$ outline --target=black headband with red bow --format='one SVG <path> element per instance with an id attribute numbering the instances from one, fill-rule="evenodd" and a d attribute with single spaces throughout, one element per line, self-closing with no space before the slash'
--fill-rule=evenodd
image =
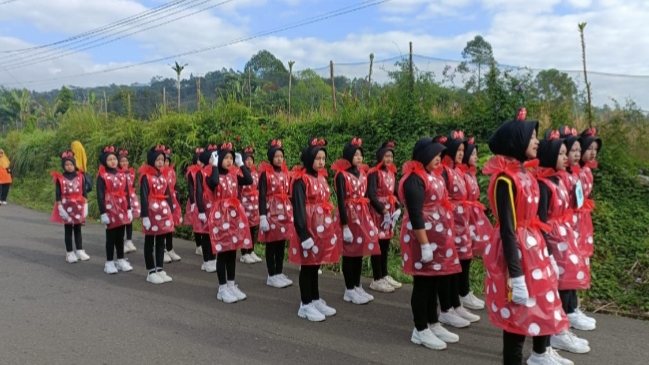
<path id="1" fill-rule="evenodd" d="M 214 151 L 218 150 L 218 146 L 216 145 L 210 144 L 208 145 L 206 150 L 209 151 Z"/>
<path id="2" fill-rule="evenodd" d="M 273 139 L 270 143 L 270 147 L 277 147 L 282 148 L 282 144 L 281 140 L 277 139 Z"/>
<path id="3" fill-rule="evenodd" d="M 166 147 L 163 145 L 159 145 L 155 147 L 154 151 L 159 152 L 167 153 L 166 152 Z"/>
<path id="4" fill-rule="evenodd" d="M 560 137 L 560 132 L 557 130 L 551 130 L 548 136 L 548 140 L 552 140 L 559 139 Z"/>
<path id="5" fill-rule="evenodd" d="M 320 139 L 314 138 L 311 142 L 310 146 L 311 145 L 313 147 L 320 146 L 324 146 L 326 145 L 326 141 L 324 139 Z"/>
<path id="6" fill-rule="evenodd" d="M 115 147 L 113 146 L 106 146 L 105 148 L 104 146 L 103 153 L 115 153 Z"/>
<path id="7" fill-rule="evenodd" d="M 68 150 L 61 154 L 61 159 L 75 158 L 74 157 L 74 153 L 72 151 Z"/>
<path id="8" fill-rule="evenodd" d="M 226 142 L 228 143 L 223 143 L 220 147 L 221 150 L 230 150 L 234 147 L 233 146 L 231 142 Z"/>

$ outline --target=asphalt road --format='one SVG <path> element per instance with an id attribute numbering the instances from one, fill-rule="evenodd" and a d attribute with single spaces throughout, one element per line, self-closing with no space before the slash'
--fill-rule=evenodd
<path id="1" fill-rule="evenodd" d="M 200 272 L 201 257 L 194 255 L 194 243 L 176 239 L 175 247 L 183 261 L 164 266 L 174 282 L 160 285 L 146 283 L 142 250 L 143 237 L 136 233 L 134 241 L 139 251 L 127 255 L 135 271 L 108 276 L 104 272 L 104 230 L 100 225 L 88 224 L 83 229 L 84 248 L 91 257 L 89 262 L 69 264 L 64 261 L 63 227 L 49 223 L 48 215 L 12 205 L 0 207 L 0 364 L 157 364 L 312 364 L 499 364 L 502 333 L 490 324 L 485 311 L 476 311 L 483 319 L 469 328 L 455 331 L 461 336 L 460 344 L 449 345 L 446 351 L 433 351 L 411 344 L 410 336 L 413 326 L 409 303 L 411 287 L 407 286 L 391 294 L 375 294 L 375 301 L 363 307 L 343 302 L 343 280 L 339 275 L 324 273 L 320 279 L 321 296 L 339 313 L 321 323 L 312 323 L 298 317 L 299 295 L 297 284 L 298 269 L 288 263 L 285 273 L 297 283 L 288 289 L 276 289 L 266 286 L 265 264 L 247 265 L 237 263 L 237 282 L 248 296 L 246 301 L 228 305 L 216 300 L 217 275 Z M 599 328 L 593 332 L 578 334 L 590 340 L 593 351 L 586 355 L 562 354 L 579 364 L 601 365 L 622 364 L 647 364 L 646 340 L 649 336 L 649 322 L 602 315 L 595 315 Z M 526 355 L 531 350 L 528 340 Z M 370 279 L 363 279 L 367 287 Z"/>

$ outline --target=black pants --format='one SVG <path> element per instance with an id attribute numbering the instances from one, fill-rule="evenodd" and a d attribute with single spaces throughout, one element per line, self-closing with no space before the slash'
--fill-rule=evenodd
<path id="1" fill-rule="evenodd" d="M 503 365 L 523 365 L 523 349 L 526 337 L 527 336 L 506 332 L 508 331 L 503 331 Z M 538 336 L 533 338 L 533 351 L 538 354 L 542 354 L 545 353 L 547 345 L 547 336 Z"/>
<path id="2" fill-rule="evenodd" d="M 197 245 L 197 248 L 199 245 L 202 249 L 203 255 L 203 262 L 212 261 L 216 259 L 216 254 L 213 253 L 209 234 L 194 233 Z"/>
<path id="3" fill-rule="evenodd" d="M 472 258 L 468 260 L 459 260 L 462 268 L 462 272 L 457 275 L 459 275 L 458 280 L 458 292 L 460 297 L 465 297 L 469 294 L 470 290 L 470 269 Z"/>
<path id="4" fill-rule="evenodd" d="M 375 281 L 377 281 L 389 275 L 388 268 L 388 255 L 390 242 L 389 238 L 384 240 L 379 240 L 379 246 L 382 254 L 378 255 L 371 256 L 371 262 L 373 273 L 373 277 Z"/>
<path id="5" fill-rule="evenodd" d="M 66 248 L 66 252 L 73 252 L 72 238 L 74 232 L 74 238 L 75 242 L 76 250 L 82 250 L 82 241 L 81 228 L 81 224 L 71 225 L 64 225 L 64 237 Z"/>
<path id="6" fill-rule="evenodd" d="M 131 241 L 132 239 L 133 228 L 132 223 L 125 226 L 126 238 L 127 241 Z"/>
<path id="7" fill-rule="evenodd" d="M 165 235 L 165 247 L 167 251 L 168 252 L 173 250 L 173 234 L 171 233 L 167 235 Z"/>
<path id="8" fill-rule="evenodd" d="M 201 247 L 202 247 L 202 240 L 201 236 L 202 234 L 194 232 L 194 236 L 195 240 L 196 248 Z"/>
<path id="9" fill-rule="evenodd" d="M 167 233 L 169 234 L 152 236 L 153 235 L 145 235 L 144 253 L 146 269 L 150 272 L 154 272 L 163 268 L 164 255 L 165 241 L 167 237 L 172 235 L 172 233 Z M 155 257 L 154 254 L 154 245 L 155 247 Z"/>
<path id="10" fill-rule="evenodd" d="M 281 241 L 269 242 L 266 243 L 266 262 L 269 276 L 274 276 L 280 274 L 282 274 L 283 270 L 284 257 L 285 253 L 285 241 Z"/>
<path id="11" fill-rule="evenodd" d="M 459 308 L 461 305 L 459 295 L 459 283 L 460 273 L 450 275 L 441 277 L 438 289 L 438 293 L 441 310 L 442 312 L 446 312 L 452 308 Z"/>
<path id="12" fill-rule="evenodd" d="M 437 299 L 439 284 L 443 279 L 445 277 L 439 276 L 413 276 L 413 289 L 411 299 L 411 305 L 415 326 L 418 331 L 422 331 L 428 328 L 428 324 L 434 324 L 438 322 L 437 309 Z"/>
<path id="13" fill-rule="evenodd" d="M 353 257 L 343 256 L 342 263 L 342 270 L 344 277 L 346 288 L 350 290 L 360 286 L 361 277 L 362 271 L 362 257 Z"/>
<path id="14" fill-rule="evenodd" d="M 241 249 L 241 255 L 250 254 L 253 252 L 254 252 L 254 246 L 256 242 L 257 234 L 259 226 L 253 226 L 255 227 L 250 227 L 251 238 L 252 244 L 252 248 L 248 249 Z"/>
<path id="15" fill-rule="evenodd" d="M 559 295 L 561 299 L 564 312 L 567 314 L 571 314 L 575 312 L 575 310 L 578 306 L 578 300 L 576 290 L 559 290 Z"/>
<path id="16" fill-rule="evenodd" d="M 0 201 L 4 201 L 3 202 L 7 200 L 7 198 L 11 184 L 0 184 Z"/>
<path id="17" fill-rule="evenodd" d="M 117 251 L 117 259 L 124 259 L 124 243 L 123 239 L 125 230 L 125 226 L 121 226 L 110 229 L 106 229 L 106 245 L 105 243 L 107 261 L 114 261 L 114 252 Z"/>
<path id="18" fill-rule="evenodd" d="M 235 281 L 236 259 L 236 249 L 231 251 L 222 252 L 217 254 L 217 273 L 219 285 L 223 285 L 227 284 L 227 281 Z"/>
<path id="19" fill-rule="evenodd" d="M 305 305 L 309 304 L 313 301 L 316 301 L 320 299 L 319 295 L 318 280 L 318 271 L 321 267 L 318 265 L 303 265 L 300 270 L 299 279 L 301 302 Z"/>

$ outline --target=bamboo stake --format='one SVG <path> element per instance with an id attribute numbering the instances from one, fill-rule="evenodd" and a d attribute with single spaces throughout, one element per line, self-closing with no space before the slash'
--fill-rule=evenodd
<path id="1" fill-rule="evenodd" d="M 200 111 L 200 101 L 201 97 L 200 80 L 201 80 L 200 76 L 196 78 L 197 86 L 197 111 Z"/>
<path id="2" fill-rule="evenodd" d="M 333 110 L 335 114 L 337 111 L 336 100 L 336 96 L 334 80 L 334 65 L 332 60 L 330 60 L 330 74 L 331 82 L 332 96 Z"/>

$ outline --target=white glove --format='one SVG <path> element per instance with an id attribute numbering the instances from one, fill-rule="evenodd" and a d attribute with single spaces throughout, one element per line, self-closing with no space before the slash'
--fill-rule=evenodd
<path id="1" fill-rule="evenodd" d="M 347 227 L 345 227 L 343 231 L 343 241 L 349 243 L 353 241 L 353 236 L 351 230 Z"/>
<path id="2" fill-rule="evenodd" d="M 199 213 L 198 218 L 201 222 L 205 223 L 207 220 L 206 214 L 204 213 Z"/>
<path id="3" fill-rule="evenodd" d="M 559 268 L 557 263 L 552 254 L 550 257 L 550 260 L 555 273 L 557 277 L 557 279 L 560 275 Z"/>
<path id="4" fill-rule="evenodd" d="M 84 218 L 87 218 L 88 214 L 88 205 L 86 202 L 84 205 Z"/>
<path id="5" fill-rule="evenodd" d="M 195 204 L 191 204 L 190 208 L 190 212 L 191 212 L 193 213 L 195 208 Z"/>
<path id="6" fill-rule="evenodd" d="M 399 209 L 397 209 L 392 215 L 392 227 L 395 228 L 398 220 L 401 214 L 401 210 Z"/>
<path id="7" fill-rule="evenodd" d="M 59 204 L 58 206 L 58 210 L 61 217 L 64 221 L 69 221 L 70 219 L 70 218 L 62 204 Z"/>
<path id="8" fill-rule="evenodd" d="M 309 238 L 301 243 L 301 245 L 304 250 L 308 250 L 314 247 L 315 244 L 312 238 Z"/>
<path id="9" fill-rule="evenodd" d="M 102 224 L 106 225 L 110 224 L 110 220 L 107 214 L 105 213 L 101 215 L 100 219 Z"/>
<path id="10" fill-rule="evenodd" d="M 421 245 L 421 252 L 422 256 L 421 261 L 423 263 L 428 263 L 432 261 L 433 259 L 433 251 L 432 246 L 428 243 Z"/>
<path id="11" fill-rule="evenodd" d="M 266 232 L 270 231 L 270 227 L 266 216 L 265 215 L 261 215 L 263 216 L 260 216 L 260 228 L 262 232 Z"/>
<path id="12" fill-rule="evenodd" d="M 181 225 L 183 222 L 183 217 L 180 217 L 179 222 Z"/>
<path id="13" fill-rule="evenodd" d="M 525 276 L 521 276 L 516 278 L 512 278 L 512 301 L 517 304 L 522 305 L 526 305 L 529 298 L 529 295 L 525 281 Z"/>
<path id="14" fill-rule="evenodd" d="M 129 209 L 127 215 L 127 216 L 130 222 L 131 221 L 133 220 L 133 214 L 131 209 Z"/>
<path id="15" fill-rule="evenodd" d="M 219 160 L 218 155 L 218 151 L 214 151 L 211 156 L 212 160 L 212 166 L 217 167 L 218 167 Z"/>
<path id="16" fill-rule="evenodd" d="M 240 167 L 244 165 L 242 157 L 243 156 L 239 153 L 235 153 L 235 165 L 238 167 Z"/>
<path id="17" fill-rule="evenodd" d="M 142 226 L 146 229 L 144 230 L 149 230 L 151 227 L 151 223 L 149 218 L 147 217 L 143 217 L 142 220 Z"/>
<path id="18" fill-rule="evenodd" d="M 390 214 L 388 213 L 387 212 L 384 216 L 383 221 L 381 224 L 382 229 L 387 231 L 392 223 L 392 219 Z"/>

